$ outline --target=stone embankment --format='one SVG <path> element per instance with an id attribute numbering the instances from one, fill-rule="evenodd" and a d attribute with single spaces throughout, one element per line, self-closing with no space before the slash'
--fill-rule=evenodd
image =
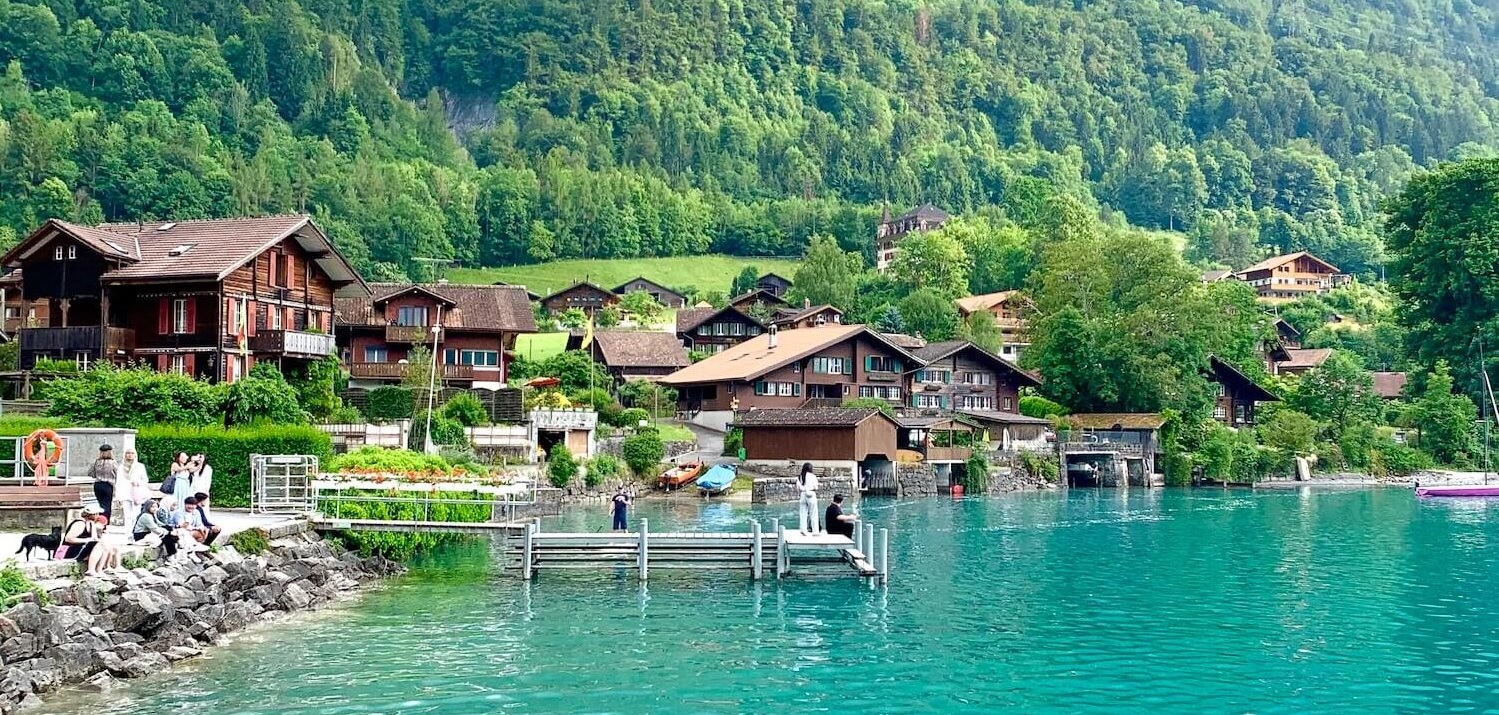
<path id="1" fill-rule="evenodd" d="M 359 589 L 363 583 L 405 571 L 402 565 L 379 557 L 366 558 L 337 549 L 310 532 L 275 540 L 264 555 L 245 556 L 226 546 L 214 553 L 203 553 L 149 570 L 139 568 L 104 577 L 42 582 L 46 599 L 23 593 L 21 601 L 0 614 L 0 713 L 10 713 L 37 703 L 41 695 L 73 683 L 106 690 L 118 678 L 137 678 L 168 670 L 171 663 L 200 655 L 203 647 L 253 623 L 329 604 Z"/>

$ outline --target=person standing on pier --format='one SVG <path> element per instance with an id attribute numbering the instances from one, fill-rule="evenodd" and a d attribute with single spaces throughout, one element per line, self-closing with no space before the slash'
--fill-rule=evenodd
<path id="1" fill-rule="evenodd" d="M 818 487 L 818 478 L 810 463 L 804 463 L 802 471 L 798 478 L 798 483 L 800 490 L 800 497 L 798 513 L 799 521 L 799 529 L 802 534 L 817 534 L 820 530 L 816 491 Z"/>
<path id="2" fill-rule="evenodd" d="M 623 486 L 617 489 L 615 495 L 611 498 L 612 528 L 615 531 L 625 531 L 627 528 L 627 514 L 630 501 L 630 497 L 625 492 Z"/>

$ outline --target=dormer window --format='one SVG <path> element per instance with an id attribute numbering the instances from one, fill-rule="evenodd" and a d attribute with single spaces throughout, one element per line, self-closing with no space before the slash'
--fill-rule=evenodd
<path id="1" fill-rule="evenodd" d="M 67 248 L 67 256 L 68 260 L 75 260 L 77 256 L 77 245 L 69 245 Z"/>
<path id="2" fill-rule="evenodd" d="M 426 306 L 402 306 L 397 309 L 397 324 L 401 326 L 424 326 L 428 325 L 428 312 Z"/>
<path id="3" fill-rule="evenodd" d="M 61 246 L 56 246 L 54 253 L 54 260 L 58 261 L 62 261 L 64 258 L 64 248 Z"/>

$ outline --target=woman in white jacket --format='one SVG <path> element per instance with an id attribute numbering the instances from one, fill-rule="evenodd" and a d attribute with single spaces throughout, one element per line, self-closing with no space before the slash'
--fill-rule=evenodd
<path id="1" fill-rule="evenodd" d="M 820 530 L 819 521 L 821 516 L 818 510 L 817 499 L 818 478 L 810 463 L 805 463 L 801 473 L 798 478 L 800 497 L 798 511 L 800 533 L 805 534 L 817 534 Z"/>

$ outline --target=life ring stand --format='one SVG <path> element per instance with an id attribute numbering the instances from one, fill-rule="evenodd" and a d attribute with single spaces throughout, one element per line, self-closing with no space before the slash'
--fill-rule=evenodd
<path id="1" fill-rule="evenodd" d="M 51 466 L 60 462 L 64 452 L 62 441 L 55 431 L 48 429 L 37 429 L 24 439 L 22 446 L 24 460 L 34 468 L 34 486 L 44 487 L 48 486 Z M 52 447 L 48 454 L 48 445 Z"/>

